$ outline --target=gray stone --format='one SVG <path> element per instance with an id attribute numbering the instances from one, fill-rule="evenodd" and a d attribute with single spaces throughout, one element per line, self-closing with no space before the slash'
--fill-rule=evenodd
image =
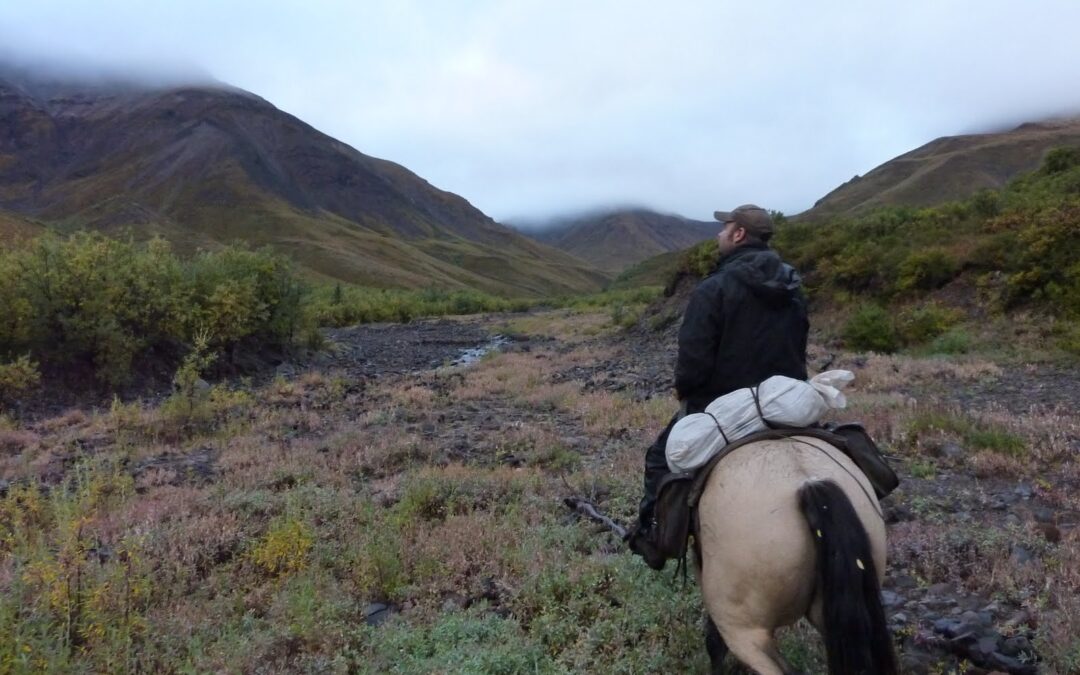
<path id="1" fill-rule="evenodd" d="M 1021 609 L 1012 615 L 1005 623 L 1005 625 L 1015 628 L 1023 625 L 1027 625 L 1031 621 L 1031 616 L 1028 611 Z"/>
<path id="2" fill-rule="evenodd" d="M 280 363 L 275 369 L 275 375 L 281 377 L 288 379 L 293 377 L 295 374 L 295 368 L 292 364 L 286 363 Z"/>
<path id="3" fill-rule="evenodd" d="M 369 603 L 365 608 L 363 612 L 366 624 L 370 626 L 379 626 L 390 618 L 397 611 L 394 606 L 381 603 Z"/>
<path id="4" fill-rule="evenodd" d="M 1031 562 L 1033 558 L 1032 554 L 1025 548 L 1021 546 L 1013 546 L 1010 557 L 1015 564 L 1020 565 L 1025 565 Z"/>
<path id="5" fill-rule="evenodd" d="M 909 619 L 908 615 L 902 612 L 897 612 L 891 617 L 894 624 L 899 625 L 905 625 L 908 623 Z"/>
<path id="6" fill-rule="evenodd" d="M 987 660 L 993 653 L 997 651 L 997 639 L 993 637 L 983 637 L 976 642 L 971 649 L 972 655 L 979 658 L 980 662 Z"/>
<path id="7" fill-rule="evenodd" d="M 952 593 L 953 589 L 952 585 L 946 582 L 940 582 L 929 587 L 927 593 L 930 595 L 943 596 Z"/>
<path id="8" fill-rule="evenodd" d="M 1045 507 L 1037 507 L 1032 510 L 1032 516 L 1037 522 L 1054 524 L 1055 516 L 1053 510 Z"/>
<path id="9" fill-rule="evenodd" d="M 882 604 L 887 608 L 896 606 L 901 604 L 903 600 L 897 593 L 887 590 L 883 590 L 881 593 Z"/>
<path id="10" fill-rule="evenodd" d="M 943 618 L 933 622 L 933 631 L 948 638 L 955 638 L 963 634 L 971 632 L 970 627 L 956 619 Z"/>
<path id="11" fill-rule="evenodd" d="M 1014 636 L 1003 641 L 1001 648 L 1001 652 L 1007 656 L 1016 657 L 1023 653 L 1029 655 L 1033 653 L 1033 647 L 1029 639 L 1024 636 Z"/>
<path id="12" fill-rule="evenodd" d="M 1016 495 L 1022 499 L 1026 500 L 1030 499 L 1033 495 L 1033 489 L 1028 485 L 1020 483 L 1013 491 Z"/>
<path id="13" fill-rule="evenodd" d="M 955 442 L 946 442 L 938 448 L 940 456 L 949 459 L 957 459 L 961 457 L 965 454 L 965 449 Z"/>
<path id="14" fill-rule="evenodd" d="M 962 621 L 974 627 L 983 628 L 991 625 L 992 621 L 992 615 L 988 612 L 965 611 L 960 617 Z"/>

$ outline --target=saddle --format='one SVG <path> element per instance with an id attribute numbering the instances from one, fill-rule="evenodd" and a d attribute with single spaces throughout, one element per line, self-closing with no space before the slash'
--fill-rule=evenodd
<path id="1" fill-rule="evenodd" d="M 770 429 L 752 434 L 728 444 L 702 467 L 694 471 L 667 474 L 661 481 L 655 511 L 655 525 L 651 543 L 655 551 L 652 556 L 643 556 L 650 567 L 661 570 L 668 559 L 677 559 L 684 568 L 690 533 L 697 533 L 697 505 L 712 469 L 730 453 L 747 444 L 765 440 L 775 440 L 796 436 L 804 436 L 820 439 L 847 454 L 870 481 L 878 498 L 882 499 L 898 486 L 899 479 L 861 424 L 848 423 L 822 427 Z"/>

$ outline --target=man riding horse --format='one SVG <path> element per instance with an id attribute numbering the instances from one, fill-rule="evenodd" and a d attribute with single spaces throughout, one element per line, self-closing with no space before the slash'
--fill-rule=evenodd
<path id="1" fill-rule="evenodd" d="M 649 559 L 648 551 L 654 530 L 655 507 L 660 480 L 669 472 L 664 448 L 673 425 L 685 414 L 702 412 L 712 400 L 741 388 L 755 386 L 771 376 L 782 375 L 802 380 L 807 378 L 806 349 L 809 324 L 800 274 L 767 245 L 774 231 L 774 223 L 768 211 L 749 203 L 728 212 L 718 211 L 713 215 L 722 225 L 716 238 L 720 255 L 714 270 L 693 290 L 678 337 L 678 354 L 675 372 L 675 388 L 682 407 L 645 454 L 644 492 L 638 522 L 629 536 L 631 548 Z"/>

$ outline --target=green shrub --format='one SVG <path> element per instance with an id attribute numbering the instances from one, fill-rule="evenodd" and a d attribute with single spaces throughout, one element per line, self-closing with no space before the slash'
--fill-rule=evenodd
<path id="1" fill-rule="evenodd" d="M 943 286 L 953 279 L 958 273 L 960 268 L 958 261 L 943 249 L 937 248 L 913 252 L 907 256 L 899 266 L 897 284 L 899 290 L 930 290 Z"/>
<path id="2" fill-rule="evenodd" d="M 969 334 L 961 329 L 953 328 L 935 338 L 930 342 L 929 349 L 931 353 L 948 355 L 965 354 L 972 350 L 972 340 Z"/>
<path id="3" fill-rule="evenodd" d="M 40 377 L 37 364 L 30 360 L 29 356 L 25 355 L 9 363 L 0 363 L 0 404 L 12 400 L 22 393 L 38 384 Z"/>
<path id="4" fill-rule="evenodd" d="M 690 274 L 697 277 L 706 277 L 716 265 L 719 256 L 718 243 L 714 238 L 697 245 L 688 250 L 679 267 L 679 272 Z"/>
<path id="5" fill-rule="evenodd" d="M 27 352 L 49 370 L 86 367 L 106 385 L 118 385 L 130 380 L 133 362 L 153 353 L 159 358 L 178 358 L 181 345 L 190 344 L 199 330 L 210 330 L 213 351 L 231 354 L 240 346 L 288 346 L 304 323 L 302 295 L 304 291 L 286 259 L 267 250 L 250 251 L 235 247 L 200 254 L 187 262 L 174 255 L 165 241 L 156 238 L 144 244 L 110 238 L 100 233 L 79 232 L 65 238 L 50 233 L 0 253 L 0 356 Z"/>
<path id="6" fill-rule="evenodd" d="M 879 305 L 871 304 L 865 304 L 856 310 L 843 328 L 843 339 L 851 349 L 888 353 L 896 351 L 900 345 L 889 313 Z"/>
<path id="7" fill-rule="evenodd" d="M 294 573 L 307 567 L 311 550 L 314 544 L 314 535 L 307 524 L 294 518 L 283 518 L 273 523 L 268 531 L 258 542 L 251 553 L 252 560 L 264 573 L 274 576 Z"/>
<path id="8" fill-rule="evenodd" d="M 945 285 L 967 270 L 985 280 L 994 279 L 993 293 L 982 299 L 997 310 L 1008 310 L 1021 305 L 1065 317 L 1080 317 L 1080 206 L 1080 148 L 1060 148 L 1049 153 L 1041 169 L 1018 177 L 1002 190 L 982 190 L 969 199 L 928 208 L 885 207 L 855 216 L 789 223 L 777 231 L 776 248 L 802 272 L 810 295 L 825 298 L 846 294 L 863 301 L 887 305 L 902 296 L 904 301 L 925 296 L 926 292 Z"/>
<path id="9" fill-rule="evenodd" d="M 900 342 L 906 345 L 922 344 L 943 334 L 956 324 L 961 317 L 959 312 L 932 303 L 923 306 L 908 308 L 898 314 L 895 321 L 895 331 Z"/>
<path id="10" fill-rule="evenodd" d="M 464 612 L 441 616 L 430 626 L 412 626 L 399 622 L 376 628 L 364 628 L 360 634 L 364 656 L 354 664 L 356 672 L 380 672 L 419 673 L 435 672 L 502 673 L 560 673 L 549 653 L 511 618 L 502 618 L 481 607 Z"/>
<path id="11" fill-rule="evenodd" d="M 1047 153 L 1043 161 L 1042 172 L 1049 174 L 1057 174 L 1062 173 L 1080 165 L 1080 148 L 1072 147 L 1060 147 L 1052 150 Z"/>
<path id="12" fill-rule="evenodd" d="M 990 189 L 984 189 L 977 192 L 971 199 L 971 206 L 975 213 L 984 218 L 989 218 L 998 215 L 1001 211 L 1001 200 L 998 192 Z"/>
<path id="13" fill-rule="evenodd" d="M 988 450 L 1020 459 L 1026 455 L 1026 443 L 1022 438 L 1004 429 L 992 425 L 978 426 L 973 425 L 964 436 L 964 440 L 974 447 Z"/>
<path id="14" fill-rule="evenodd" d="M 969 446 L 978 449 L 988 450 L 1013 457 L 1022 458 L 1026 453 L 1026 441 L 998 424 L 959 414 L 938 410 L 923 410 L 909 421 L 909 432 L 914 440 L 925 434 L 942 433 L 956 437 Z"/>
<path id="15" fill-rule="evenodd" d="M 920 460 L 916 459 L 909 463 L 909 472 L 914 478 L 933 479 L 936 475 L 936 468 L 933 463 L 925 460 Z"/>

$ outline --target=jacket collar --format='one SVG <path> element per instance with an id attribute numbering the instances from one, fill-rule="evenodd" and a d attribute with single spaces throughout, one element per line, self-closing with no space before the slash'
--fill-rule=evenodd
<path id="1" fill-rule="evenodd" d="M 769 250 L 768 244 L 760 242 L 748 242 L 737 247 L 733 250 L 722 256 L 718 259 L 713 271 L 717 271 L 735 260 L 758 251 Z"/>

